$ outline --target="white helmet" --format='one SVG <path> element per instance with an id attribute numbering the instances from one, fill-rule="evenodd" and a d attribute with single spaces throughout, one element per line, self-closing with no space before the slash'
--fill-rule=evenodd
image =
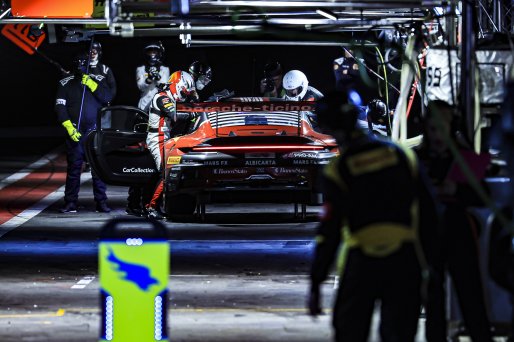
<path id="1" fill-rule="evenodd" d="M 173 97 L 177 101 L 184 101 L 190 95 L 196 91 L 195 87 L 195 83 L 192 76 L 188 73 L 184 71 L 175 71 L 170 77 L 167 83 L 169 87 L 169 91 Z"/>
<path id="2" fill-rule="evenodd" d="M 298 70 L 291 70 L 284 75 L 283 82 L 283 87 L 286 91 L 284 98 L 291 101 L 300 101 L 305 95 L 308 89 L 308 81 L 306 75 L 302 72 Z"/>

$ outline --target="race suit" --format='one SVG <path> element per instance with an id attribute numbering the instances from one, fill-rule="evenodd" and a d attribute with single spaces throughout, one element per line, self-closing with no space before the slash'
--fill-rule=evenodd
<path id="1" fill-rule="evenodd" d="M 302 99 L 300 100 L 303 101 L 317 101 L 323 98 L 323 94 L 318 90 L 315 88 L 311 86 L 308 86 L 308 89 L 306 93 Z"/>
<path id="2" fill-rule="evenodd" d="M 95 65 L 90 65 L 88 74 L 92 76 L 94 75 L 94 79 L 100 82 L 105 78 L 106 84 L 111 94 L 112 98 L 116 97 L 117 87 L 114 75 L 112 71 L 109 67 L 102 63 L 98 63 Z"/>
<path id="3" fill-rule="evenodd" d="M 159 70 L 160 79 L 154 80 L 149 79 L 149 71 L 151 67 L 147 65 L 142 65 L 136 68 L 136 79 L 138 88 L 141 93 L 140 99 L 138 103 L 138 108 L 146 112 L 148 111 L 151 102 L 155 94 L 159 93 L 158 85 L 161 83 L 166 83 L 170 76 L 170 69 L 164 65 L 156 66 Z"/>
<path id="4" fill-rule="evenodd" d="M 323 98 L 323 94 L 318 90 L 312 86 L 308 86 L 308 89 L 301 101 L 317 101 Z M 319 131 L 316 114 L 312 112 L 307 112 L 307 116 L 314 130 Z"/>
<path id="5" fill-rule="evenodd" d="M 158 202 L 161 198 L 164 186 L 164 179 L 162 175 L 164 168 L 164 145 L 166 141 L 172 137 L 170 133 L 174 126 L 180 124 L 180 121 L 187 121 L 190 117 L 190 113 L 177 113 L 176 108 L 176 102 L 168 91 L 163 91 L 155 94 L 150 105 L 149 114 L 148 132 L 146 140 L 147 145 L 155 161 L 157 168 L 161 175 L 160 179 L 156 187 L 152 198 L 147 207 L 157 208 Z"/>
<path id="6" fill-rule="evenodd" d="M 96 127 L 96 118 L 98 110 L 112 100 L 112 95 L 104 80 L 100 80 L 93 75 L 90 76 L 95 79 L 98 84 L 97 89 L 93 92 L 87 87 L 81 84 L 81 79 L 74 76 L 69 76 L 62 79 L 59 83 L 56 96 L 55 108 L 59 122 L 64 122 L 69 119 L 81 134 L 81 139 L 77 142 L 72 141 L 69 137 L 66 139 L 67 155 L 67 173 L 64 199 L 66 203 L 76 203 L 78 199 L 78 195 L 80 188 L 80 177 L 82 169 L 82 165 L 85 160 L 84 147 L 83 145 L 88 133 Z M 105 192 L 106 188 L 104 183 L 92 171 L 94 198 L 97 203 L 107 199 Z"/>
<path id="7" fill-rule="evenodd" d="M 317 243 L 311 273 L 312 287 L 318 287 L 327 277 L 331 265 L 336 257 L 339 245 L 343 243 L 338 260 L 340 283 L 333 313 L 333 323 L 336 341 L 367 341 L 375 300 L 382 300 L 380 334 L 383 341 L 414 341 L 419 316 L 421 275 L 420 264 L 421 249 L 418 242 L 418 224 L 423 233 L 434 228 L 436 213 L 434 200 L 428 189 L 428 181 L 421 177 L 414 153 L 390 142 L 383 141 L 362 132 L 354 132 L 352 140 L 345 148 L 344 152 L 325 167 L 323 174 L 324 209 L 316 238 Z"/>

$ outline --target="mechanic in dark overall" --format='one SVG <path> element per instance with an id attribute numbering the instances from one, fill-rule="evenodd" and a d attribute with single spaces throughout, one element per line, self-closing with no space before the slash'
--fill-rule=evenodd
<path id="1" fill-rule="evenodd" d="M 271 61 L 266 64 L 264 68 L 264 78 L 260 82 L 260 92 L 263 97 L 272 97 L 281 98 L 285 96 L 285 90 L 282 85 L 283 75 L 283 69 L 281 64 L 277 61 Z"/>
<path id="2" fill-rule="evenodd" d="M 374 99 L 368 103 L 366 110 L 366 119 L 368 124 L 368 128 L 370 132 L 386 136 L 390 136 L 391 132 L 391 128 L 390 126 L 392 119 L 387 110 L 387 106 L 384 102 L 379 99 Z"/>
<path id="3" fill-rule="evenodd" d="M 160 178 L 150 201 L 146 206 L 147 216 L 148 218 L 160 220 L 164 218 L 160 211 L 162 196 L 164 189 L 164 178 L 161 176 L 165 166 L 164 155 L 164 145 L 166 141 L 173 137 L 173 131 L 177 131 L 177 127 L 194 118 L 194 113 L 177 113 L 176 108 L 176 102 L 184 102 L 192 98 L 197 98 L 194 81 L 191 75 L 184 71 L 176 71 L 170 77 L 167 83 L 167 88 L 154 96 L 150 105 L 147 140 L 146 140 L 148 148 L 152 154 L 161 177 Z"/>
<path id="4" fill-rule="evenodd" d="M 66 141 L 67 163 L 67 173 L 64 198 L 65 204 L 59 211 L 63 213 L 76 212 L 79 191 L 82 166 L 85 159 L 83 143 L 88 133 L 95 128 L 98 110 L 112 100 L 112 95 L 105 81 L 96 79 L 87 73 L 88 65 L 88 53 L 82 53 L 74 58 L 74 74 L 60 80 L 57 91 L 55 106 L 58 119 L 66 130 L 69 136 Z M 96 212 L 110 212 L 110 208 L 107 206 L 106 185 L 92 172 L 94 199 L 96 203 Z"/>
<path id="5" fill-rule="evenodd" d="M 102 51 L 102 47 L 100 42 L 94 41 L 91 47 L 89 67 L 89 75 L 93 77 L 96 80 L 102 81 L 105 79 L 107 85 L 112 95 L 113 100 L 116 95 L 117 89 L 116 81 L 113 73 L 111 69 L 106 65 L 100 62 L 103 53 Z M 103 113 L 101 126 L 104 128 L 109 128 L 111 124 L 111 113 L 107 111 Z M 85 165 L 84 172 L 90 171 L 90 167 L 88 162 L 86 160 Z M 110 103 L 106 104 L 110 106 Z"/>
<path id="6" fill-rule="evenodd" d="M 337 263 L 340 268 L 340 282 L 335 303 L 332 323 L 335 330 L 335 341 L 367 342 L 376 301 L 381 300 L 380 336 L 383 342 L 414 341 L 420 312 L 423 256 L 418 237 L 422 230 L 432 229 L 437 223 L 436 207 L 428 182 L 419 166 L 414 152 L 389 141 L 380 139 L 356 127 L 360 97 L 354 90 L 331 93 L 317 103 L 317 113 L 322 131 L 335 137 L 342 152 L 325 167 L 322 177 L 324 204 L 320 223 L 317 229 L 316 244 L 310 278 L 311 282 L 308 304 L 309 314 L 316 315 L 321 313 L 320 286 L 327 276 L 341 244 L 342 248 Z"/>
<path id="7" fill-rule="evenodd" d="M 113 99 L 116 95 L 117 89 L 116 81 L 113 73 L 111 68 L 104 64 L 100 62 L 103 54 L 102 49 L 100 42 L 93 42 L 91 52 L 89 68 L 89 75 L 94 75 L 95 80 L 103 81 L 103 78 L 105 78 L 106 83 Z"/>
<path id="8" fill-rule="evenodd" d="M 453 282 L 465 325 L 473 342 L 491 342 L 492 338 L 485 303 L 483 286 L 479 266 L 477 223 L 466 209 L 470 206 L 484 205 L 469 184 L 452 179 L 450 171 L 454 162 L 454 158 L 449 147 L 449 138 L 461 151 L 467 149 L 457 144 L 455 119 L 453 107 L 441 100 L 430 101 L 428 106 L 423 145 L 418 153 L 420 159 L 426 167 L 428 175 L 432 182 L 442 213 L 442 224 L 436 234 L 437 238 L 430 245 L 425 247 L 425 254 L 432 273 L 428 289 L 428 301 L 426 305 L 426 337 L 428 341 L 446 341 L 448 333 L 445 306 L 445 275 L 447 271 Z"/>
<path id="9" fill-rule="evenodd" d="M 152 99 L 159 91 L 159 86 L 165 83 L 170 78 L 170 69 L 163 64 L 164 54 L 165 50 L 160 41 L 147 44 L 144 49 L 144 64 L 137 67 L 136 72 L 136 80 L 137 86 L 140 91 L 140 98 L 138 104 L 138 108 L 148 113 Z M 144 205 L 149 202 L 154 190 L 153 183 L 146 186 L 133 185 L 129 187 L 127 201 L 127 205 L 125 210 L 127 214 L 137 216 L 142 216 L 146 215 Z"/>
<path id="10" fill-rule="evenodd" d="M 195 84 L 196 92 L 199 96 L 199 92 L 203 90 L 212 80 L 212 68 L 207 64 L 199 61 L 195 61 L 190 65 L 188 70 L 189 74 L 193 77 Z M 202 100 L 200 98 L 192 100 L 195 102 Z"/>

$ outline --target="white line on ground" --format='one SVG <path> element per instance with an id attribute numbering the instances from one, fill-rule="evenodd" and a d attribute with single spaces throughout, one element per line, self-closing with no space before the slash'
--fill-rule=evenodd
<path id="1" fill-rule="evenodd" d="M 45 165 L 55 158 L 59 155 L 58 151 L 61 149 L 59 148 L 44 156 L 35 162 L 24 168 L 16 173 L 11 175 L 0 181 L 0 190 L 5 187 L 25 177 L 32 172 L 37 169 Z"/>
<path id="2" fill-rule="evenodd" d="M 12 230 L 25 223 L 37 215 L 42 211 L 59 199 L 63 197 L 64 193 L 64 185 L 57 190 L 49 194 L 31 207 L 25 210 L 16 216 L 0 225 L 0 238 L 7 233 Z M 83 173 L 81 176 L 81 184 L 87 181 L 91 180 L 92 177 L 90 173 Z"/>
<path id="3" fill-rule="evenodd" d="M 95 276 L 85 276 L 75 284 L 72 287 L 71 285 L 71 289 L 83 289 L 95 279 Z"/>

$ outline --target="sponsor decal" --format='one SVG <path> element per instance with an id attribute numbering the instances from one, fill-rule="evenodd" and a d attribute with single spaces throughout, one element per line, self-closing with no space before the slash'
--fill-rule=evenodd
<path id="1" fill-rule="evenodd" d="M 258 159 L 254 160 L 246 160 L 245 162 L 245 166 L 269 166 L 276 165 L 276 161 L 272 159 L 267 159 L 261 160 Z"/>
<path id="2" fill-rule="evenodd" d="M 274 169 L 275 173 L 280 174 L 307 174 L 309 171 L 307 169 L 301 168 L 287 168 L 279 167 Z"/>
<path id="3" fill-rule="evenodd" d="M 223 166 L 228 165 L 228 161 L 212 160 L 208 160 L 203 163 L 204 165 L 217 166 Z"/>
<path id="4" fill-rule="evenodd" d="M 66 100 L 64 99 L 58 98 L 60 99 L 56 99 L 56 105 L 66 105 Z"/>
<path id="5" fill-rule="evenodd" d="M 178 104 L 178 111 L 207 112 L 239 112 L 262 111 L 314 111 L 314 103 L 310 101 L 284 101 L 282 102 L 258 102 L 252 103 L 228 102 L 221 104 L 213 102 L 212 103 L 192 104 L 188 104 L 184 103 Z"/>
<path id="6" fill-rule="evenodd" d="M 171 165 L 175 164 L 179 164 L 181 160 L 181 156 L 170 156 L 167 158 L 167 162 L 168 166 L 170 163 Z"/>
<path id="7" fill-rule="evenodd" d="M 318 164 L 317 160 L 301 159 L 297 160 L 293 160 L 292 164 L 295 165 L 316 165 Z"/>
<path id="8" fill-rule="evenodd" d="M 125 173 L 152 173 L 157 172 L 156 169 L 150 168 L 129 167 L 123 167 L 122 172 Z"/>
<path id="9" fill-rule="evenodd" d="M 293 152 L 286 154 L 282 157 L 285 159 L 289 159 L 290 158 L 292 159 L 297 158 L 316 158 L 317 156 L 317 154 L 312 152 Z"/>
<path id="10" fill-rule="evenodd" d="M 212 170 L 212 173 L 216 175 L 245 175 L 249 173 L 249 171 L 245 169 L 221 169 L 217 168 Z"/>

